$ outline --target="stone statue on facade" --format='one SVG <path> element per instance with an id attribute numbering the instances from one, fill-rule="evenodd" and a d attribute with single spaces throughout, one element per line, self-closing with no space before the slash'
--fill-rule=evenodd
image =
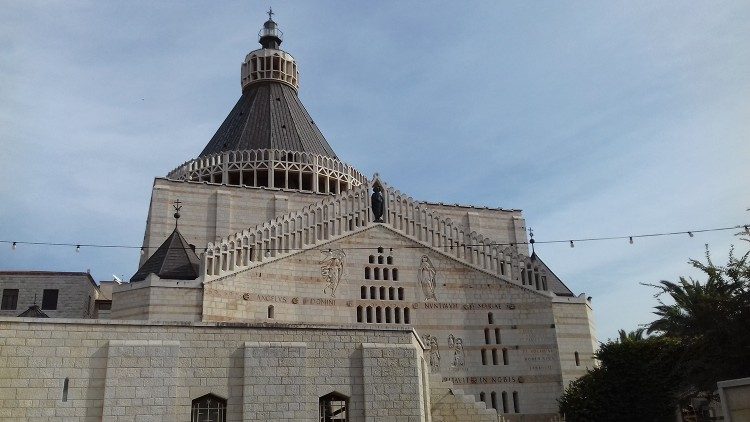
<path id="1" fill-rule="evenodd" d="M 453 358 L 451 364 L 451 369 L 455 370 L 461 368 L 465 366 L 465 357 L 462 339 L 454 336 L 452 333 L 448 337 L 448 346 L 453 352 Z"/>
<path id="2" fill-rule="evenodd" d="M 436 270 L 430 259 L 426 254 L 421 257 L 420 267 L 418 271 L 418 279 L 421 285 L 425 298 L 425 302 L 431 299 L 436 301 L 435 291 L 436 285 Z"/>
<path id="3" fill-rule="evenodd" d="M 382 188 L 378 185 L 373 186 L 373 192 L 371 196 L 371 204 L 374 220 L 374 222 L 384 222 L 383 218 L 384 210 L 384 197 L 382 193 Z"/>
<path id="4" fill-rule="evenodd" d="M 430 347 L 429 354 L 430 367 L 430 371 L 434 373 L 439 371 L 440 363 L 440 354 L 438 342 L 437 337 L 430 335 L 426 335 L 424 339 L 425 344 Z"/>
<path id="5" fill-rule="evenodd" d="M 323 290 L 324 294 L 330 292 L 330 297 L 335 297 L 335 293 L 343 274 L 344 266 L 343 259 L 346 255 L 342 249 L 322 251 L 321 252 L 327 256 L 320 262 L 321 266 L 321 274 L 326 282 L 327 284 Z"/>

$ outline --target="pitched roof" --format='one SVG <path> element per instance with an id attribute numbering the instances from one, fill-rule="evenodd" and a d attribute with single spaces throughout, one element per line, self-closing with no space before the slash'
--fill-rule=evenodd
<path id="1" fill-rule="evenodd" d="M 199 258 L 190 245 L 179 232 L 176 227 L 172 233 L 162 244 L 143 264 L 135 274 L 130 279 L 131 282 L 144 280 L 150 274 L 154 274 L 163 279 L 188 280 L 193 280 L 199 277 Z"/>
<path id="2" fill-rule="evenodd" d="M 547 274 L 547 282 L 548 290 L 554 293 L 559 296 L 576 296 L 549 267 L 540 259 L 538 255 L 534 252 L 530 258 L 535 261 L 539 263 L 540 269 Z"/>
<path id="3" fill-rule="evenodd" d="M 44 318 L 49 318 L 49 316 L 41 310 L 39 306 L 35 304 L 31 306 L 25 311 L 18 315 L 18 317 Z"/>
<path id="4" fill-rule="evenodd" d="M 247 87 L 232 110 L 201 153 L 201 157 L 225 151 L 234 151 L 254 149 L 277 149 L 312 153 L 337 158 L 333 150 L 327 142 L 299 99 L 295 89 L 283 83 L 273 81 L 264 83 L 255 83 Z"/>

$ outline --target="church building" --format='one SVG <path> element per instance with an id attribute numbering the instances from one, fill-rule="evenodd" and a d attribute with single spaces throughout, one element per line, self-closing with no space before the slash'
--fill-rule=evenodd
<path id="1" fill-rule="evenodd" d="M 154 181 L 139 264 L 129 283 L 113 284 L 106 319 L 0 317 L 0 419 L 218 421 L 558 421 L 557 400 L 567 384 L 594 366 L 595 337 L 591 304 L 584 294 L 575 294 L 530 248 L 522 211 L 420 201 L 378 175 L 364 175 L 337 155 L 300 100 L 298 62 L 282 48 L 282 33 L 270 14 L 259 34 L 260 48 L 248 53 L 240 67 L 241 97 L 200 153 Z"/>

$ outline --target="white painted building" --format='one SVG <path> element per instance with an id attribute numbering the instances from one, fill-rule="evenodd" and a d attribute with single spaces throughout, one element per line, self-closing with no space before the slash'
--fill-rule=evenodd
<path id="1" fill-rule="evenodd" d="M 281 32 L 270 18 L 260 32 L 261 48 L 248 54 L 241 68 L 242 96 L 203 151 L 154 183 L 139 269 L 130 282 L 112 286 L 111 321 L 0 319 L 0 330 L 23 344 L 0 343 L 5 365 L 0 381 L 26 377 L 30 382 L 0 389 L 0 419 L 47 417 L 68 420 L 267 420 L 370 421 L 557 420 L 557 399 L 567 384 L 593 365 L 595 342 L 591 304 L 583 294 L 576 295 L 534 254 L 529 254 L 525 223 L 520 210 L 483 208 L 418 201 L 376 175 L 367 177 L 338 158 L 298 98 L 299 74 L 294 57 L 280 49 Z M 55 346 L 42 350 L 25 348 L 37 335 L 52 339 Z M 44 379 L 37 388 L 30 385 L 34 378 Z M 173 203 L 182 206 L 176 221 Z"/>

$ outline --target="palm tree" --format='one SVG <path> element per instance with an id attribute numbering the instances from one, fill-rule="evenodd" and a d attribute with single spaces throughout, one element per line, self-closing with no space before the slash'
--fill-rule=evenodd
<path id="1" fill-rule="evenodd" d="M 640 341 L 644 339 L 645 328 L 640 328 L 633 331 L 627 332 L 622 329 L 618 330 L 619 338 L 619 342 L 622 343 Z"/>
<path id="2" fill-rule="evenodd" d="M 655 296 L 660 300 L 654 311 L 658 318 L 647 326 L 647 333 L 657 332 L 679 340 L 685 350 L 682 358 L 683 370 L 693 386 L 699 390 L 714 391 L 716 380 L 750 376 L 750 364 L 746 363 L 750 350 L 750 335 L 746 326 L 750 313 L 750 268 L 748 264 L 748 253 L 737 259 L 731 251 L 727 266 L 718 266 L 713 263 L 707 250 L 705 264 L 696 260 L 689 260 L 690 264 L 708 276 L 704 282 L 690 278 L 680 277 L 679 282 L 662 281 L 654 286 L 658 291 Z M 673 303 L 664 303 L 661 295 L 667 295 Z"/>

